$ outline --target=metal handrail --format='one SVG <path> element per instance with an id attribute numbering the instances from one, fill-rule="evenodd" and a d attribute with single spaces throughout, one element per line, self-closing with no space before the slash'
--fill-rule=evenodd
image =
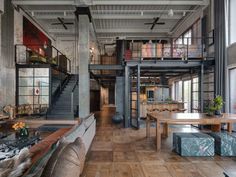
<path id="1" fill-rule="evenodd" d="M 155 59 L 160 58 L 161 60 L 174 58 L 178 59 L 179 58 L 183 60 L 192 59 L 200 59 L 213 58 L 213 56 L 209 55 L 211 53 L 206 54 L 206 51 L 212 44 L 208 41 L 213 39 L 213 37 L 188 37 L 182 38 L 182 43 L 177 43 L 177 38 L 174 37 L 170 38 L 166 38 L 162 37 L 164 38 L 158 38 L 157 40 L 153 40 L 150 42 L 147 40 L 128 40 L 130 43 L 130 47 L 128 51 L 127 49 L 127 57 L 129 57 L 124 60 L 135 59 L 151 58 Z"/>
<path id="2" fill-rule="evenodd" d="M 33 47 L 37 47 L 39 49 L 44 49 L 45 47 L 45 46 L 37 44 L 16 44 L 15 47 L 15 63 L 18 64 L 30 64 L 31 62 L 28 57 L 27 54 L 29 54 L 29 51 L 35 52 L 33 53 L 36 54 L 39 59 L 41 57 L 47 60 L 45 63 L 48 64 L 56 65 L 56 68 L 61 71 L 67 73 L 71 74 L 71 61 L 70 59 L 66 57 L 66 55 L 61 52 L 55 47 L 51 45 L 52 46 L 47 46 L 47 49 L 51 49 L 51 56 L 48 56 L 40 54 L 38 51 L 32 49 Z M 59 56 L 63 56 L 66 60 L 66 68 L 60 63 Z M 56 61 L 56 63 L 49 62 L 48 59 L 55 59 Z M 26 60 L 23 62 L 18 62 L 22 59 L 19 57 L 22 57 Z M 24 50 L 21 50 L 20 47 L 24 47 Z M 53 57 L 53 54 L 57 55 Z M 19 55 L 18 52 L 18 48 L 19 50 Z M 25 56 L 22 56 L 23 55 Z"/>

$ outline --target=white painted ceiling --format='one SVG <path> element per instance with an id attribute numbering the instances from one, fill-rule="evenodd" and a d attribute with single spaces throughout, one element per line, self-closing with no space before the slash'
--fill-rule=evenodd
<path id="1" fill-rule="evenodd" d="M 20 7 L 31 16 L 52 35 L 56 37 L 74 37 L 74 25 L 68 26 L 68 30 L 65 30 L 62 25 L 52 25 L 50 24 L 58 22 L 57 16 L 63 18 L 65 22 L 74 22 L 75 18 L 74 13 L 76 5 L 89 5 L 93 21 L 92 27 L 96 34 L 96 38 L 99 43 L 108 43 L 114 41 L 116 37 L 130 39 L 154 39 L 161 36 L 170 36 L 175 29 L 174 27 L 197 9 L 202 7 L 208 5 L 208 0 L 132 0 L 60 0 L 13 0 L 13 4 Z M 159 22 L 165 22 L 165 25 L 156 25 L 154 29 L 150 30 L 151 25 L 144 25 L 144 23 L 153 22 L 154 17 L 160 17 Z M 171 9 L 175 12 L 173 16 L 169 16 L 167 12 Z"/>

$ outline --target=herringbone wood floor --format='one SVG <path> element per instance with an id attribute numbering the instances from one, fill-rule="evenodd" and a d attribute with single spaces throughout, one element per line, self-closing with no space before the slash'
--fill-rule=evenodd
<path id="1" fill-rule="evenodd" d="M 227 172 L 232 177 L 236 177 L 236 158 L 224 157 L 217 156 L 211 157 L 182 157 L 173 152 L 172 151 L 172 136 L 164 140 L 163 139 L 162 149 L 159 153 L 155 151 L 155 141 L 154 143 L 155 130 L 152 128 L 152 138 L 146 140 L 145 133 L 145 128 L 141 128 L 140 130 L 128 129 L 121 128 L 121 126 L 116 126 L 111 123 L 111 117 L 115 111 L 109 108 L 104 108 L 103 111 L 96 114 L 97 122 L 97 128 L 96 135 L 87 158 L 86 163 L 82 177 L 224 177 L 223 172 Z M 182 127 L 178 128 L 171 128 L 171 131 L 197 131 L 199 130 L 189 127 Z"/>

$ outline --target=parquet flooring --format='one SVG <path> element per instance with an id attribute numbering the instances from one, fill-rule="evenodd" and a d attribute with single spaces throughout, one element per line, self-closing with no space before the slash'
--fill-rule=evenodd
<path id="1" fill-rule="evenodd" d="M 161 152 L 156 152 L 154 139 L 155 133 L 154 127 L 151 131 L 151 138 L 146 140 L 145 128 L 141 128 L 140 130 L 128 129 L 121 128 L 122 126 L 113 125 L 111 121 L 111 117 L 114 113 L 114 110 L 106 108 L 99 112 L 95 115 L 97 120 L 97 129 L 95 137 L 87 157 L 85 166 L 82 177 L 224 177 L 223 172 L 228 173 L 232 177 L 236 177 L 236 158 L 224 157 L 217 156 L 211 157 L 182 157 L 172 151 L 172 136 L 163 140 Z M 169 131 L 198 131 L 197 129 L 189 127 L 172 127 Z"/>

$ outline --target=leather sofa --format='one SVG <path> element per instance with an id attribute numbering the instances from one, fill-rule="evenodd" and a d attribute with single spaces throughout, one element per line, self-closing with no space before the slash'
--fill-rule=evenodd
<path id="1" fill-rule="evenodd" d="M 93 114 L 91 114 L 85 118 L 77 125 L 75 125 L 71 128 L 64 128 L 60 129 L 49 136 L 42 141 L 31 148 L 30 151 L 32 154 L 32 164 L 30 168 L 23 176 L 26 177 L 72 177 L 78 177 L 82 173 L 85 157 L 89 149 L 96 132 L 96 121 Z"/>
<path id="2" fill-rule="evenodd" d="M 42 173 L 41 177 L 79 177 L 83 170 L 85 159 L 85 147 L 83 142 L 81 138 L 79 137 L 72 143 L 67 144 L 65 143 L 61 143 L 60 145 L 52 155 L 47 163 L 46 167 L 45 168 Z"/>

